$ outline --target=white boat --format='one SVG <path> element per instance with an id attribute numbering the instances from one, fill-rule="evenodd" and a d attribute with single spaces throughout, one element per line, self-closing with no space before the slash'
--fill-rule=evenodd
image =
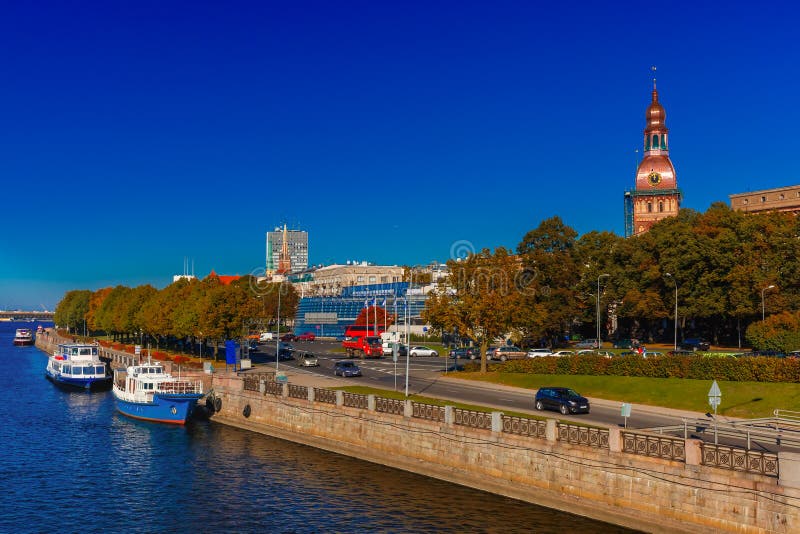
<path id="1" fill-rule="evenodd" d="M 98 346 L 93 344 L 68 343 L 59 345 L 49 358 L 45 372 L 45 376 L 55 384 L 64 388 L 84 390 L 88 391 L 108 389 L 112 380 L 105 362 L 99 359 Z"/>
<path id="2" fill-rule="evenodd" d="M 118 411 L 129 417 L 150 421 L 177 424 L 185 424 L 193 412 L 198 400 L 203 397 L 203 389 L 201 380 L 185 380 L 167 373 L 161 363 L 147 363 L 130 366 L 126 369 L 115 369 L 112 391 L 115 397 Z"/>
<path id="3" fill-rule="evenodd" d="M 27 328 L 21 328 L 16 330 L 14 339 L 12 344 L 19 346 L 33 345 L 34 341 L 33 334 L 31 330 Z"/>

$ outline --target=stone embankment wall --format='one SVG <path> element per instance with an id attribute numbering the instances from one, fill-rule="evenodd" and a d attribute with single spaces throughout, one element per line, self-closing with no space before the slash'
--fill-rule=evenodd
<path id="1" fill-rule="evenodd" d="M 637 435 L 615 428 L 599 431 L 558 423 L 554 420 L 538 421 L 507 417 L 500 413 L 484 414 L 367 396 L 351 395 L 338 391 L 272 382 L 267 379 L 215 373 L 212 386 L 220 408 L 211 421 L 227 424 L 538 504 L 650 532 L 800 532 L 800 465 L 797 455 L 779 455 L 763 472 L 772 472 L 771 476 L 701 465 L 702 446 L 697 440 L 653 437 L 637 454 Z"/>

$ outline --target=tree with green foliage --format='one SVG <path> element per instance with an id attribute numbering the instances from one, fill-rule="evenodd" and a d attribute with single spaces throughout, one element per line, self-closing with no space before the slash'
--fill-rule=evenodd
<path id="1" fill-rule="evenodd" d="M 90 290 L 73 290 L 67 292 L 64 297 L 57 305 L 54 315 L 55 324 L 66 328 L 71 332 L 82 332 L 87 328 L 86 321 L 87 315 L 89 311 L 89 303 L 92 293 Z"/>

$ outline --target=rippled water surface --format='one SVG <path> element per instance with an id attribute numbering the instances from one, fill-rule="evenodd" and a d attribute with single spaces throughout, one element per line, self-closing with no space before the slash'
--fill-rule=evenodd
<path id="1" fill-rule="evenodd" d="M 620 528 L 455 485 L 213 423 L 199 421 L 184 428 L 129 420 L 115 413 L 111 393 L 75 393 L 60 391 L 43 377 L 47 355 L 32 347 L 12 346 L 14 328 L 36 324 L 0 323 L 0 389 L 5 417 L 0 425 L 0 482 L 0 532 L 484 532 L 497 533 L 520 532 L 630 532 Z"/>

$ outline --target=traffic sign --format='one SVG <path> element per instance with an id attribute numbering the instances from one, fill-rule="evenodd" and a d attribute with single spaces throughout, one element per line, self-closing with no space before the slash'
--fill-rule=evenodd
<path id="1" fill-rule="evenodd" d="M 713 407 L 716 414 L 717 407 L 721 404 L 721 391 L 715 379 L 714 380 L 708 394 L 709 405 Z"/>
<path id="2" fill-rule="evenodd" d="M 138 356 L 141 354 L 141 345 L 135 345 L 135 355 Z"/>
<path id="3" fill-rule="evenodd" d="M 626 417 L 630 417 L 631 411 L 631 404 L 629 403 L 622 403 L 621 410 L 621 416 Z"/>

